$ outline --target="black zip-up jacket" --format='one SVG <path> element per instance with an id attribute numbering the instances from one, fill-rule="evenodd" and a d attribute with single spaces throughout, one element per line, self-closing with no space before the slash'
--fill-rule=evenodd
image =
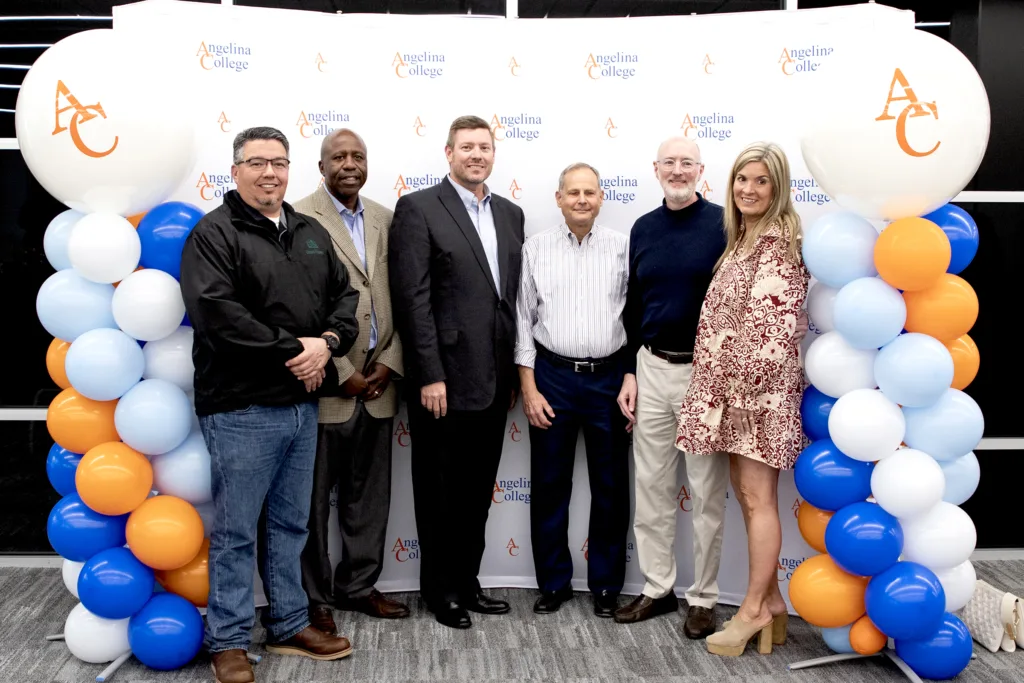
<path id="1" fill-rule="evenodd" d="M 225 195 L 222 205 L 204 216 L 195 226 L 184 245 L 181 266 L 181 290 L 194 333 L 193 350 L 196 413 L 200 415 L 243 409 L 252 405 L 283 406 L 317 399 L 321 392 L 311 394 L 284 364 L 304 351 L 299 337 L 318 337 L 331 330 L 342 341 L 334 356 L 345 355 L 357 337 L 356 309 L 359 295 L 350 285 L 346 267 L 338 259 L 327 231 L 313 218 L 296 212 L 288 203 L 282 203 L 282 218 L 288 232 L 281 243 L 276 225 L 244 202 L 234 189 Z M 324 391 L 337 388 L 337 375 L 330 361 Z"/>

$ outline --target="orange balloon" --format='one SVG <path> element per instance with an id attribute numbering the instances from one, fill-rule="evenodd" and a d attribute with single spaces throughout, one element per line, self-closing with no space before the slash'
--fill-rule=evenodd
<path id="1" fill-rule="evenodd" d="M 126 217 L 133 227 L 138 228 L 139 224 L 146 214 L 147 213 L 140 213 L 130 216 Z"/>
<path id="2" fill-rule="evenodd" d="M 954 377 L 950 387 L 963 391 L 976 377 L 980 366 L 980 356 L 978 348 L 972 338 L 968 334 L 964 335 L 945 344 L 953 359 L 954 367 Z"/>
<path id="3" fill-rule="evenodd" d="M 114 421 L 114 413 L 117 401 L 95 401 L 82 396 L 73 388 L 67 388 L 57 395 L 49 406 L 47 414 L 47 428 L 50 435 L 58 445 L 70 451 L 83 454 L 99 444 L 120 440 Z"/>
<path id="4" fill-rule="evenodd" d="M 947 269 L 951 260 L 951 245 L 943 230 L 931 221 L 917 216 L 892 221 L 880 234 L 875 244 L 874 261 L 879 274 L 883 280 L 895 288 L 906 291 L 916 291 L 932 286 Z"/>
<path id="5" fill-rule="evenodd" d="M 820 553 L 826 553 L 825 534 L 827 524 L 834 514 L 834 511 L 825 511 L 817 508 L 806 501 L 801 501 L 798 512 L 798 527 L 802 536 L 809 546 Z"/>
<path id="6" fill-rule="evenodd" d="M 154 572 L 156 579 L 165 590 L 182 596 L 198 607 L 206 607 L 208 603 L 209 589 L 209 539 L 204 539 L 200 551 L 189 563 L 175 570 Z"/>
<path id="7" fill-rule="evenodd" d="M 794 572 L 789 585 L 789 594 L 793 607 L 805 621 L 821 628 L 836 628 L 850 624 L 865 614 L 864 594 L 870 577 L 856 577 L 841 570 L 828 554 L 820 554 L 803 561 Z"/>
<path id="8" fill-rule="evenodd" d="M 866 614 L 856 621 L 852 626 L 849 633 L 850 643 L 855 652 L 862 655 L 872 655 L 881 651 L 888 644 L 888 637 L 877 628 Z"/>
<path id="9" fill-rule="evenodd" d="M 979 312 L 979 304 L 977 296 L 971 285 L 958 276 L 946 273 L 931 287 L 918 291 L 908 291 L 903 294 L 907 309 L 905 328 L 908 332 L 917 332 L 929 335 L 944 343 L 958 338 L 968 333 L 975 323 Z"/>
<path id="10" fill-rule="evenodd" d="M 76 471 L 76 488 L 83 502 L 91 509 L 102 514 L 115 516 L 127 514 L 143 503 L 151 493 L 153 481 L 153 471 L 149 460 L 142 454 L 121 442 L 107 442 L 94 447 L 83 456 Z"/>
<path id="11" fill-rule="evenodd" d="M 54 338 L 49 345 L 46 355 L 46 365 L 49 375 L 56 385 L 62 389 L 68 389 L 71 385 L 66 375 L 65 364 L 66 356 L 71 343 L 55 338 Z"/>
<path id="12" fill-rule="evenodd" d="M 126 532 L 127 543 L 135 556 L 144 564 L 156 570 L 173 570 L 183 567 L 194 559 L 201 548 L 204 536 L 202 521 L 198 513 L 192 505 L 181 498 L 165 495 L 159 495 L 146 500 L 132 512 L 127 521 Z"/>

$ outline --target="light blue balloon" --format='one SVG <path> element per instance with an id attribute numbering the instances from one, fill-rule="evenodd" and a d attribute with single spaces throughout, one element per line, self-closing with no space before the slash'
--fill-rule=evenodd
<path id="1" fill-rule="evenodd" d="M 192 406 L 186 394 L 177 386 L 164 380 L 148 379 L 140 382 L 131 388 L 119 401 L 115 409 L 115 426 L 124 443 L 147 456 L 159 455 L 170 451 L 182 444 L 190 433 Z"/>
<path id="2" fill-rule="evenodd" d="M 65 269 L 52 274 L 39 289 L 36 300 L 37 317 L 48 333 L 61 340 L 72 342 L 85 332 L 101 328 L 118 329 L 111 310 L 114 287 L 110 284 L 94 283 L 83 278 L 72 269 Z"/>
<path id="3" fill-rule="evenodd" d="M 841 288 L 855 279 L 874 276 L 878 273 L 874 263 L 874 248 L 878 233 L 872 224 L 862 217 L 850 211 L 840 211 L 820 217 L 805 229 L 802 250 L 804 263 L 812 275 L 827 286 Z"/>
<path id="4" fill-rule="evenodd" d="M 957 459 L 940 463 L 946 481 L 944 501 L 958 506 L 963 504 L 975 493 L 980 481 L 980 465 L 976 456 L 973 451 Z"/>
<path id="5" fill-rule="evenodd" d="M 86 214 L 69 208 L 52 219 L 45 231 L 43 241 L 44 253 L 51 266 L 58 271 L 68 269 L 72 267 L 68 253 L 68 243 L 71 231 L 76 222 Z"/>
<path id="6" fill-rule="evenodd" d="M 828 647 L 835 652 L 839 654 L 851 654 L 855 652 L 850 641 L 850 633 L 853 623 L 842 627 L 832 628 L 822 628 L 821 632 L 823 639 Z"/>
<path id="7" fill-rule="evenodd" d="M 949 388 L 954 376 L 954 366 L 951 354 L 943 344 L 931 336 L 919 333 L 907 333 L 899 336 L 880 350 L 875 359 L 874 370 L 876 382 L 884 395 L 892 401 L 904 407 L 923 408 L 930 406 L 940 399 Z"/>
<path id="8" fill-rule="evenodd" d="M 118 399 L 141 379 L 145 364 L 143 350 L 134 339 L 119 330 L 101 328 L 89 331 L 79 336 L 68 350 L 65 363 L 65 369 L 71 385 L 85 397 L 98 401 L 107 401 Z"/>
<path id="9" fill-rule="evenodd" d="M 905 442 L 908 447 L 926 452 L 940 462 L 952 461 L 969 453 L 980 443 L 984 430 L 984 419 L 981 409 L 972 398 L 960 390 L 948 388 L 938 401 L 927 407 L 921 408 L 903 407 L 906 424 Z"/>
<path id="10" fill-rule="evenodd" d="M 879 349 L 895 339 L 903 329 L 906 321 L 906 304 L 900 292 L 877 277 L 862 277 L 847 283 L 836 295 L 833 312 L 834 327 L 852 347 L 859 349 Z"/>

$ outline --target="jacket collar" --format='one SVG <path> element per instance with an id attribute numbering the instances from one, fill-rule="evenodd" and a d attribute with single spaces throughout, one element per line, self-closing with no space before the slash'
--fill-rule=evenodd
<path id="1" fill-rule="evenodd" d="M 266 231 L 276 239 L 278 229 L 271 220 L 249 205 L 244 201 L 236 190 L 231 190 L 224 195 L 223 202 L 230 214 L 233 222 L 237 222 L 249 228 Z M 291 205 L 286 202 L 282 202 L 282 219 L 284 224 L 292 233 L 300 225 L 301 220 Z"/>

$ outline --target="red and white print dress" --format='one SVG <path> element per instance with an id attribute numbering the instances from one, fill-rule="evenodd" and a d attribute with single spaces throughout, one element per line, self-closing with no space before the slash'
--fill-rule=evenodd
<path id="1" fill-rule="evenodd" d="M 802 263 L 794 263 L 787 255 L 789 240 L 778 223 L 772 223 L 756 241 L 750 251 L 729 256 L 718 269 L 705 296 L 697 332 L 691 382 L 680 411 L 676 448 L 691 454 L 735 453 L 761 461 L 777 469 L 790 469 L 805 444 L 800 413 L 804 380 L 798 343 L 794 339 L 798 316 L 806 297 L 810 274 Z M 726 410 L 728 405 L 753 412 L 752 433 L 745 438 L 739 437 Z"/>

